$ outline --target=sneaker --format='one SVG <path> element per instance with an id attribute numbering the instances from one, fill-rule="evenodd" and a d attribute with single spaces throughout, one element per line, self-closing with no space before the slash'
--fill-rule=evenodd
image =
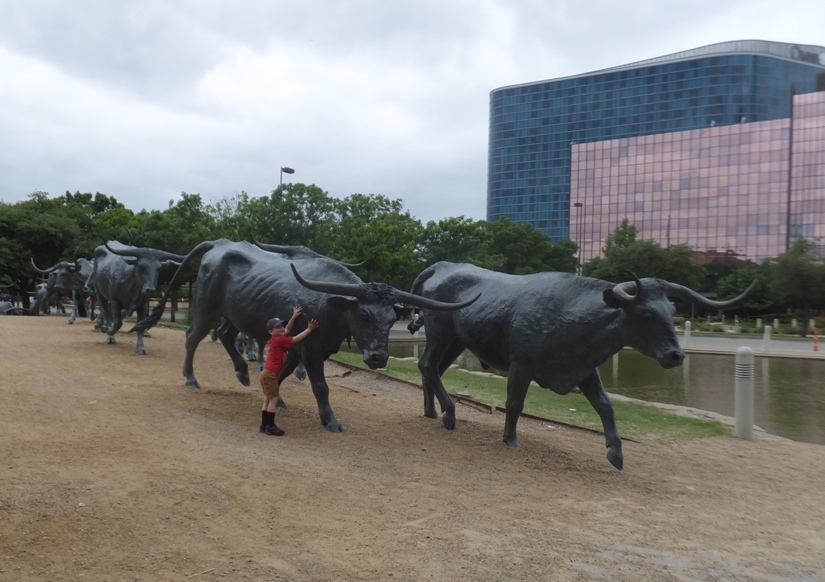
<path id="1" fill-rule="evenodd" d="M 283 436 L 285 433 L 285 431 L 279 428 L 273 424 L 273 425 L 266 427 L 264 431 L 265 434 L 271 436 Z"/>

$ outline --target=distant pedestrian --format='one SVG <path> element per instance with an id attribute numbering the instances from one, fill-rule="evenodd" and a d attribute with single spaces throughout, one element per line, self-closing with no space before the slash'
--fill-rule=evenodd
<path id="1" fill-rule="evenodd" d="M 290 319 L 285 325 L 282 319 L 275 317 L 267 321 L 266 328 L 271 337 L 268 342 L 268 351 L 265 364 L 260 376 L 260 380 L 264 396 L 261 418 L 260 432 L 272 436 L 283 436 L 286 432 L 275 425 L 275 414 L 279 393 L 279 386 L 278 377 L 283 368 L 284 360 L 291 345 L 301 341 L 309 335 L 318 325 L 317 320 L 313 319 L 309 321 L 306 329 L 294 337 L 287 335 L 291 330 L 295 321 L 302 311 L 301 306 L 296 306 Z"/>

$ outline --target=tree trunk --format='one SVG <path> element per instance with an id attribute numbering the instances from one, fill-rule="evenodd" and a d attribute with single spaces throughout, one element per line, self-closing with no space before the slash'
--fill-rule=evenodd
<path id="1" fill-rule="evenodd" d="M 804 338 L 807 337 L 810 324 L 810 309 L 808 305 L 805 305 L 803 312 L 802 325 L 801 327 L 800 336 Z"/>

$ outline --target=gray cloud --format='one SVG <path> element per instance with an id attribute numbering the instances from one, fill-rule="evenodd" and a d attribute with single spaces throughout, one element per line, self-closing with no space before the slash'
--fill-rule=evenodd
<path id="1" fill-rule="evenodd" d="M 6 3 L 0 28 L 0 201 L 19 201 L 32 191 L 101 191 L 114 196 L 134 210 L 164 208 L 183 191 L 201 194 L 208 202 L 243 191 L 262 196 L 277 187 L 280 165 L 295 167 L 291 180 L 316 184 L 338 198 L 355 193 L 378 193 L 402 200 L 413 215 L 425 221 L 460 215 L 485 217 L 488 95 L 496 87 L 580 73 L 726 40 L 748 37 L 823 45 L 817 22 L 824 20 L 825 8 L 810 0 L 713 2 L 697 0 L 664 3 L 653 0 L 569 2 L 483 0 L 306 2 L 125 0 L 118 2 L 83 0 Z"/>

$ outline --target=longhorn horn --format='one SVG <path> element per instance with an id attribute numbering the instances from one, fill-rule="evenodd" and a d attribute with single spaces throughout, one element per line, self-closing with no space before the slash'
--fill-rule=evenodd
<path id="1" fill-rule="evenodd" d="M 628 270 L 627 272 L 632 278 L 635 283 L 636 289 L 636 293 L 632 295 L 628 293 L 625 289 L 629 282 L 617 284 L 613 287 L 612 291 L 615 297 L 623 302 L 630 303 L 640 300 L 643 294 L 643 288 L 640 279 L 633 272 Z"/>
<path id="2" fill-rule="evenodd" d="M 186 255 L 181 255 L 158 249 L 153 249 L 154 253 L 159 256 L 160 260 L 169 260 L 174 261 L 179 263 L 186 259 Z"/>
<path id="3" fill-rule="evenodd" d="M 130 256 L 141 257 L 147 254 L 151 254 L 160 260 L 170 260 L 178 262 L 182 262 L 186 257 L 185 255 L 180 255 L 157 249 L 130 246 L 130 250 L 122 250 L 114 249 L 107 242 L 105 245 L 108 250 L 114 254 L 122 256 Z"/>
<path id="4" fill-rule="evenodd" d="M 755 287 L 758 281 L 754 280 L 743 293 L 732 299 L 724 301 L 717 301 L 711 300 L 701 295 L 697 292 L 687 287 L 675 283 L 665 282 L 667 296 L 681 298 L 702 306 L 721 309 L 732 305 L 746 298 Z"/>
<path id="5" fill-rule="evenodd" d="M 296 279 L 304 286 L 312 290 L 332 294 L 356 297 L 362 299 L 365 293 L 361 285 L 355 284 L 331 282 L 307 280 L 300 275 L 292 262 L 290 266 Z"/>
<path id="6" fill-rule="evenodd" d="M 444 311 L 461 309 L 470 305 L 477 301 L 480 297 L 481 293 L 477 294 L 474 298 L 463 302 L 455 303 L 442 302 L 405 292 L 396 290 L 396 296 L 398 300 L 418 308 Z"/>
<path id="7" fill-rule="evenodd" d="M 263 243 L 259 242 L 253 238 L 252 243 L 259 248 L 268 252 L 272 252 L 277 253 L 284 254 L 290 257 L 294 255 L 295 251 L 295 246 Z"/>
<path id="8" fill-rule="evenodd" d="M 293 274 L 300 283 L 306 287 L 313 290 L 332 294 L 350 296 L 361 299 L 366 293 L 361 285 L 307 280 L 300 276 L 294 264 L 290 264 Z M 392 288 L 397 300 L 408 303 L 417 307 L 436 310 L 453 310 L 465 307 L 473 303 L 479 298 L 480 294 L 468 301 L 457 303 L 449 303 L 433 300 Z"/>
<path id="9" fill-rule="evenodd" d="M 121 256 L 134 256 L 136 257 L 142 254 L 145 254 L 145 250 L 137 247 L 132 247 L 128 250 L 115 249 L 110 246 L 108 242 L 104 243 L 107 250 L 113 254 Z"/>
<path id="10" fill-rule="evenodd" d="M 54 266 L 47 270 L 39 269 L 41 268 L 37 267 L 33 260 L 33 258 L 31 258 L 31 263 L 35 270 L 40 273 L 43 274 L 49 274 L 51 273 L 56 269 L 57 265 Z"/>

